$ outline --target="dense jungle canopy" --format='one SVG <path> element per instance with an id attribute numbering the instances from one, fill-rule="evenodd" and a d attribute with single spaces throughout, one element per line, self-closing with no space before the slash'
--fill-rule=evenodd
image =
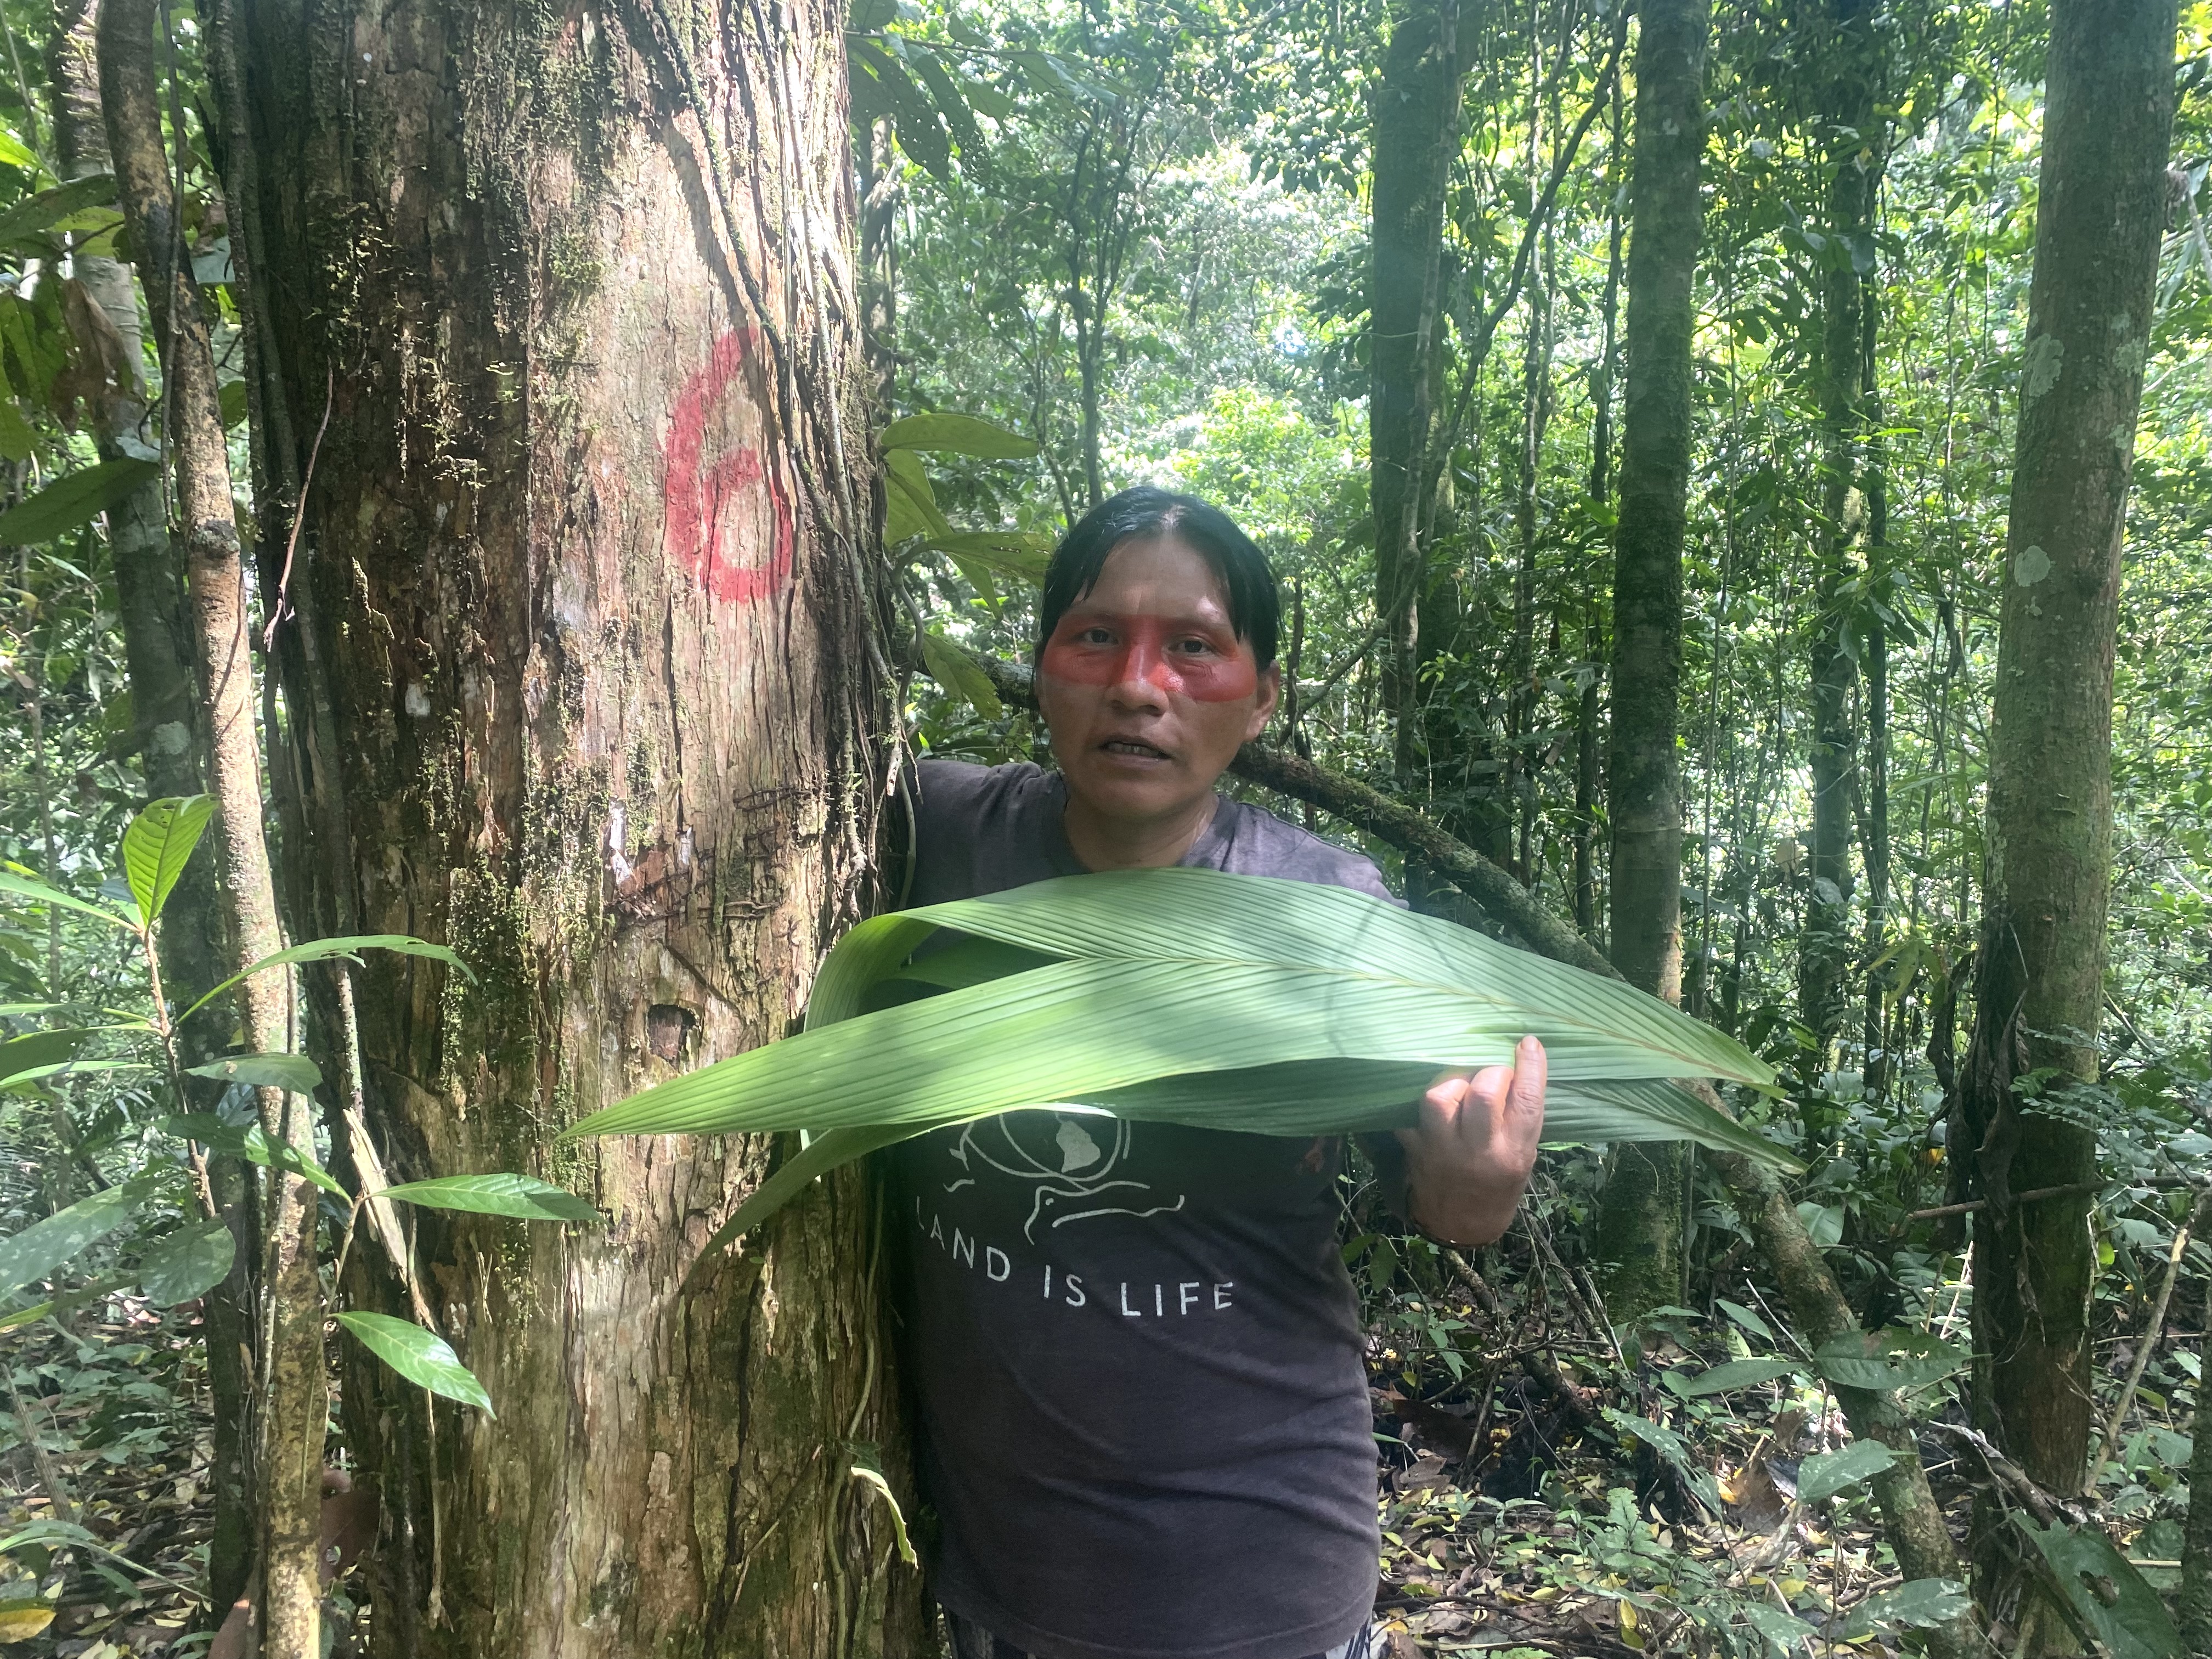
<path id="1" fill-rule="evenodd" d="M 1103 497 L 1147 483 L 1218 504 L 1267 552 L 1284 589 L 1283 708 L 1231 769 L 1234 792 L 1374 860 L 1410 907 L 1657 994 L 1746 1046 L 1780 1079 L 1715 1097 L 1802 1169 L 1668 1142 L 1550 1149 L 1511 1232 L 1464 1253 L 1409 1229 L 1357 1160 L 1340 1186 L 1382 1461 L 1378 1652 L 1537 1654 L 2212 1653 L 2212 1437 L 2194 1436 L 2212 1287 L 2212 6 L 2154 0 L 872 0 L 360 8 L 275 0 L 0 0 L 0 1640 L 41 1655 L 902 1656 L 938 1652 L 871 1174 L 849 1167 L 731 1247 L 715 1231 L 798 1147 L 792 1136 L 555 1139 L 596 1108 L 787 1034 L 835 940 L 898 897 L 890 782 L 912 755 L 1051 763 L 1028 675 L 1046 555 Z"/>

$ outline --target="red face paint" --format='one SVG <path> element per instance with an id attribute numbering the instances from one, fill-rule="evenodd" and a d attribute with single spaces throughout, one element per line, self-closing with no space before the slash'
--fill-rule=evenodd
<path id="1" fill-rule="evenodd" d="M 1042 654 L 1042 667 L 1045 674 L 1068 683 L 1103 687 L 1142 683 L 1167 696 L 1183 696 L 1209 702 L 1231 702 L 1252 696 L 1257 689 L 1257 666 L 1249 646 L 1222 630 L 1150 615 L 1091 614 L 1063 616 Z"/>

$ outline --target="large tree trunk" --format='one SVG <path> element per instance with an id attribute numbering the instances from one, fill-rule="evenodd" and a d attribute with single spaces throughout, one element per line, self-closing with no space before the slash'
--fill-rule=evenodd
<path id="1" fill-rule="evenodd" d="M 1370 309 L 1370 494 L 1376 542 L 1376 613 L 1383 629 L 1385 697 L 1394 725 L 1401 785 L 1412 782 L 1421 751 L 1417 678 L 1418 606 L 1425 580 L 1420 499 L 1433 414 L 1431 372 L 1437 343 L 1445 188 L 1457 143 L 1463 65 L 1458 46 L 1458 0 L 1412 0 L 1396 15 L 1373 108 Z"/>
<path id="2" fill-rule="evenodd" d="M 1638 58 L 1620 519 L 1616 526 L 1608 787 L 1613 834 L 1610 956 L 1626 980 L 1673 1003 L 1680 999 L 1680 802 L 1676 749 L 1682 641 L 1682 557 L 1692 439 L 1693 291 L 1701 227 L 1698 173 L 1706 132 L 1702 88 L 1711 22 L 1707 0 L 1650 0 L 1643 9 Z M 1624 1322 L 1681 1296 L 1690 1151 L 1686 1144 L 1622 1145 L 1612 1152 L 1600 1209 L 1595 1253 L 1608 1267 L 1605 1292 L 1614 1316 Z"/>
<path id="3" fill-rule="evenodd" d="M 2028 1475 L 2062 1495 L 2081 1490 L 2093 1395 L 2087 1330 L 2094 1266 L 2087 1195 L 2014 1204 L 2013 1193 L 2080 1184 L 2094 1175 L 2094 1133 L 2075 1119 L 2033 1111 L 2014 1086 L 2033 1075 L 2042 1095 L 2097 1079 L 2112 830 L 2110 720 L 2124 520 L 2166 200 L 2177 11 L 2172 0 L 2058 0 L 2052 9 L 2035 255 L 2008 541 L 1990 755 L 1986 884 L 1973 1034 L 1962 1093 L 1984 1209 L 1975 1223 L 1974 1325 L 1978 1411 Z"/>
<path id="4" fill-rule="evenodd" d="M 678 1284 L 702 1240 L 769 1165 L 766 1141 L 621 1140 L 551 1150 L 557 1130 L 648 1083 L 780 1036 L 801 1005 L 817 955 L 866 902 L 876 777 L 870 484 L 839 9 L 820 3 L 537 11 L 416 0 L 375 9 L 239 0 L 233 30 L 255 167 L 233 232 L 259 249 L 268 432 L 290 434 L 268 471 L 303 481 L 285 698 L 295 741 L 326 714 L 336 742 L 295 762 L 343 811 L 313 816 L 316 920 L 448 941 L 477 971 L 473 986 L 416 958 L 375 958 L 357 978 L 362 1091 L 392 1179 L 504 1168 L 537 1171 L 593 1199 L 607 1225 L 578 1230 L 418 1212 L 414 1265 L 444 1333 L 488 1387 L 498 1419 L 438 1405 L 349 1350 L 344 1389 L 348 1439 L 385 1508 L 371 1581 L 378 1650 L 392 1656 L 840 1655 L 921 1650 L 918 1581 L 895 1565 L 889 1510 L 852 1468 L 899 1436 L 873 1279 L 878 1237 L 868 1187 L 843 1180 L 793 1206 L 688 1299 Z M 358 1251 L 348 1294 L 404 1312 L 407 1300 Z M 334 382 L 328 437 L 308 477 L 313 436 Z"/>

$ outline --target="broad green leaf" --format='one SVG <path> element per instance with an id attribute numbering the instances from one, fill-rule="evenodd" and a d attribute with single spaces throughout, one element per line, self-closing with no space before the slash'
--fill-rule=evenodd
<path id="1" fill-rule="evenodd" d="M 1844 1207 L 1841 1206 L 1822 1206 L 1805 1200 L 1796 1206 L 1811 1243 L 1820 1249 L 1834 1247 L 1841 1242 L 1845 1216 Z"/>
<path id="2" fill-rule="evenodd" d="M 127 1072 L 153 1072 L 155 1067 L 142 1062 L 114 1060 L 76 1060 L 62 1063 L 30 1068 L 0 1084 L 0 1087 L 9 1090 L 41 1082 L 57 1076 L 77 1077 L 96 1073 L 113 1073 Z"/>
<path id="3" fill-rule="evenodd" d="M 55 905 L 97 918 L 116 927 L 136 932 L 138 925 L 128 916 L 76 898 L 34 878 L 0 870 L 0 891 L 36 902 Z"/>
<path id="4" fill-rule="evenodd" d="M 1819 1632 L 1810 1624 L 1788 1613 L 1746 1598 L 1735 1601 L 1735 1610 L 1782 1653 L 1788 1656 L 1802 1648 L 1808 1650 Z"/>
<path id="5" fill-rule="evenodd" d="M 1039 443 L 986 419 L 965 414 L 940 412 L 912 415 L 890 422 L 882 435 L 881 445 L 885 451 L 901 450 L 950 453 L 990 459 L 1024 459 L 1039 453 Z"/>
<path id="6" fill-rule="evenodd" d="M 2179 1631 L 2161 1600 L 2097 1525 L 2072 1529 L 2056 1524 L 2045 1530 L 2016 1512 L 2013 1519 L 2036 1547 L 2063 1598 L 2064 1607 L 2084 1634 L 2101 1643 L 2115 1659 L 2177 1659 L 2185 1650 Z"/>
<path id="7" fill-rule="evenodd" d="M 139 1281 L 149 1300 L 156 1306 L 173 1306 L 203 1294 L 228 1274 L 234 1261 L 236 1242 L 228 1225 L 220 1219 L 204 1219 L 186 1223 L 156 1243 L 142 1259 Z"/>
<path id="8" fill-rule="evenodd" d="M 969 102 L 975 111 L 1000 121 L 1009 120 L 1016 114 L 1017 107 L 1012 100 L 997 88 L 986 82 L 963 77 L 960 82 Z"/>
<path id="9" fill-rule="evenodd" d="M 131 457 L 104 461 L 65 475 L 24 501 L 0 514 L 0 545 L 28 545 L 55 540 L 84 525 L 159 472 L 159 463 Z"/>
<path id="10" fill-rule="evenodd" d="M 125 1222 L 150 1190 L 140 1182 L 131 1182 L 96 1193 L 0 1241 L 0 1294 L 9 1293 L 46 1278 Z"/>
<path id="11" fill-rule="evenodd" d="M 946 70 L 936 52 L 916 42 L 907 55 L 907 62 L 925 87 L 963 153 L 972 157 L 979 155 L 984 147 L 981 135 L 960 85 Z"/>
<path id="12" fill-rule="evenodd" d="M 352 1332 L 369 1350 L 402 1376 L 436 1395 L 483 1409 L 488 1417 L 495 1415 L 489 1394 L 441 1336 L 408 1321 L 370 1312 L 350 1310 L 337 1314 L 337 1322 Z"/>
<path id="13" fill-rule="evenodd" d="M 1728 1317 L 1747 1332 L 1770 1343 L 1778 1341 L 1776 1334 L 1763 1317 L 1747 1307 L 1724 1298 L 1717 1298 L 1717 1305 Z"/>
<path id="14" fill-rule="evenodd" d="M 951 159 L 950 141 L 930 99 L 909 77 L 902 64 L 875 40 L 856 40 L 849 42 L 852 51 L 854 91 L 857 101 L 890 117 L 901 149 L 938 179 L 949 179 Z"/>
<path id="15" fill-rule="evenodd" d="M 84 209 L 112 204 L 116 199 L 117 182 L 111 173 L 93 173 L 35 193 L 0 213 L 0 244 L 13 242 L 42 233 Z"/>
<path id="16" fill-rule="evenodd" d="M 915 536 L 926 536 L 935 541 L 949 538 L 956 533 L 939 509 L 919 458 L 912 450 L 891 450 L 885 454 L 887 507 L 886 540 L 895 544 Z"/>
<path id="17" fill-rule="evenodd" d="M 555 1185 L 522 1174 L 501 1172 L 480 1175 L 442 1177 L 386 1188 L 377 1196 L 431 1208 L 540 1220 L 597 1222 L 602 1219 L 599 1211 L 585 1200 Z"/>
<path id="18" fill-rule="evenodd" d="M 1893 1328 L 1876 1332 L 1849 1332 L 1818 1349 L 1812 1358 L 1813 1369 L 1830 1382 L 1841 1386 L 1878 1391 L 1917 1388 L 1938 1382 L 1966 1364 L 1967 1354 L 1929 1333 Z"/>
<path id="19" fill-rule="evenodd" d="M 1670 1370 L 1663 1375 L 1668 1388 L 1683 1398 L 1702 1397 L 1764 1384 L 1790 1375 L 1798 1368 L 1789 1361 L 1753 1358 L 1727 1363 L 1713 1367 L 1693 1377 L 1683 1379 L 1679 1372 Z"/>
<path id="20" fill-rule="evenodd" d="M 221 423 L 226 430 L 234 428 L 247 418 L 250 410 L 250 392 L 246 381 L 240 380 L 226 383 L 221 386 L 218 399 Z"/>
<path id="21" fill-rule="evenodd" d="M 1800 1467 L 1796 1491 L 1800 1500 L 1808 1504 L 1823 1502 L 1844 1490 L 1884 1472 L 1896 1462 L 1895 1454 L 1886 1445 L 1875 1440 L 1859 1440 L 1837 1451 L 1808 1457 Z"/>
<path id="22" fill-rule="evenodd" d="M 1552 1054 L 1547 1142 L 1685 1138 L 1786 1164 L 1778 1149 L 1666 1079 L 1703 1073 L 1764 1085 L 1771 1074 L 1733 1042 L 1624 986 L 1499 946 L 1464 929 L 1339 889 L 1177 869 L 1078 878 L 865 921 L 842 939 L 818 975 L 804 1036 L 689 1073 L 592 1116 L 568 1133 L 888 1130 L 887 1139 L 1024 1105 L 1081 1105 L 1121 1116 L 1282 1134 L 1401 1127 L 1414 1121 L 1416 1100 L 1440 1072 L 1504 1061 L 1521 1034 L 1537 1034 Z M 959 984 L 947 994 L 868 1012 L 874 988 L 895 979 Z M 790 1166 L 742 1206 L 742 1225 L 754 1225 L 804 1184 Z M 859 1152 L 861 1142 L 823 1136 L 802 1160 L 806 1179 Z M 936 928 L 963 930 L 949 950 L 922 949 Z"/>
<path id="23" fill-rule="evenodd" d="M 1644 1442 L 1680 1474 L 1692 1493 L 1715 1516 L 1723 1513 L 1717 1486 L 1711 1472 L 1699 1463 L 1689 1445 L 1673 1430 L 1643 1417 L 1607 1407 L 1602 1415 L 1615 1429 Z"/>
<path id="24" fill-rule="evenodd" d="M 0 1084 L 30 1074 L 46 1075 L 72 1061 L 94 1033 L 82 1030 L 59 1030 L 35 1032 L 0 1042 Z"/>
<path id="25" fill-rule="evenodd" d="M 965 565 L 971 564 L 1035 585 L 1042 585 L 1053 547 L 1049 538 L 1030 532 L 1007 531 L 975 531 L 933 537 L 926 544 Z"/>
<path id="26" fill-rule="evenodd" d="M 1972 1604 L 1961 1584 L 1946 1578 L 1916 1579 L 1870 1596 L 1851 1608 L 1840 1637 L 1845 1642 L 1856 1641 L 1886 1629 L 1936 1627 L 1951 1622 L 1966 1613 Z"/>
<path id="27" fill-rule="evenodd" d="M 1199 1107 L 1212 1126 L 1287 1133 L 1401 1124 L 1412 1101 L 1398 1093 L 1408 1076 L 1504 1062 L 1524 1033 L 1546 1042 L 1554 1080 L 1570 1085 L 1712 1074 L 1764 1085 L 1771 1073 L 1732 1041 L 1628 987 L 1498 945 L 1467 930 L 1341 889 L 1186 869 L 1066 878 L 1004 894 L 874 919 L 849 933 L 826 963 L 805 1034 L 678 1078 L 594 1115 L 571 1133 L 726 1132 L 953 1120 L 1014 1107 L 1081 1099 L 1159 1079 L 1304 1060 L 1364 1060 L 1391 1066 L 1389 1112 L 1352 1114 Z M 933 923 L 1067 960 L 853 1020 L 871 982 L 892 972 Z M 1784 1162 L 1773 1146 L 1707 1110 L 1721 1142 Z M 1681 1091 L 1657 1091 L 1670 1100 L 1670 1133 L 1695 1118 Z M 1571 1120 L 1547 1128 L 1556 1139 L 1577 1138 Z M 1635 1103 L 1613 1101 L 1616 1119 Z"/>
<path id="28" fill-rule="evenodd" d="M 122 1277 L 107 1277 L 86 1283 L 74 1290 L 57 1295 L 43 1302 L 0 1315 L 0 1334 L 36 1322 L 52 1315 L 93 1303 L 128 1286 L 130 1280 Z"/>
<path id="29" fill-rule="evenodd" d="M 277 966 L 342 957 L 356 959 L 362 950 L 379 949 L 442 961 L 459 972 L 473 984 L 473 974 L 449 948 L 406 935 L 380 934 L 333 938 L 307 942 L 270 955 L 226 980 L 203 996 L 179 1017 L 179 1023 L 236 985 L 258 973 Z"/>
<path id="30" fill-rule="evenodd" d="M 35 154 L 12 131 L 0 130 L 0 161 L 37 171 L 44 167 Z"/>
<path id="31" fill-rule="evenodd" d="M 122 854 L 127 879 L 143 923 L 149 926 L 156 921 L 216 810 L 215 797 L 203 794 L 186 798 L 166 798 L 151 802 L 131 821 L 122 838 Z"/>
<path id="32" fill-rule="evenodd" d="M 163 1120 L 161 1126 L 165 1132 L 203 1144 L 219 1154 L 237 1157 L 259 1165 L 295 1174 L 343 1200 L 349 1202 L 351 1195 L 316 1161 L 287 1143 L 271 1143 L 260 1123 L 228 1124 L 210 1114 L 176 1115 Z"/>
<path id="33" fill-rule="evenodd" d="M 312 1093 L 323 1081 L 319 1067 L 308 1057 L 290 1054 L 258 1054 L 228 1057 L 201 1066 L 186 1068 L 187 1074 L 250 1087 L 277 1089 L 301 1094 Z"/>
<path id="34" fill-rule="evenodd" d="M 985 719 L 1001 719 L 1004 709 L 992 683 L 973 659 L 962 647 L 935 629 L 925 629 L 920 637 L 926 667 L 944 690 L 971 704 Z"/>

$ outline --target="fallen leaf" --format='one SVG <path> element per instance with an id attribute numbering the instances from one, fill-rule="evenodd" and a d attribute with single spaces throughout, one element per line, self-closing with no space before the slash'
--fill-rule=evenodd
<path id="1" fill-rule="evenodd" d="M 0 1642 L 12 1643 L 27 1640 L 42 1633 L 55 1619 L 56 1609 L 45 1602 L 30 1600 L 16 1600 L 0 1603 Z"/>

